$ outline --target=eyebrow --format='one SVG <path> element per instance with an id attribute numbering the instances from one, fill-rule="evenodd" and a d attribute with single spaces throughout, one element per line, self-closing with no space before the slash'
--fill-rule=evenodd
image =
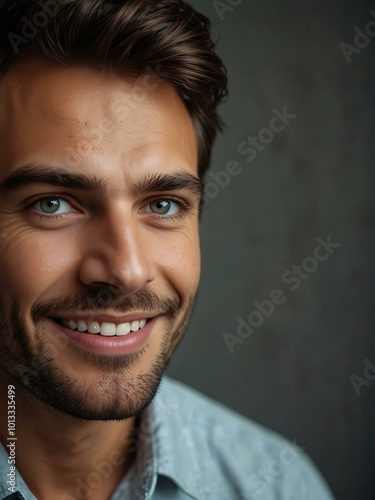
<path id="1" fill-rule="evenodd" d="M 33 163 L 24 166 L 11 173 L 0 182 L 0 194 L 7 194 L 28 188 L 33 185 L 50 185 L 58 187 L 62 187 L 92 191 L 102 194 L 106 193 L 106 183 L 98 179 L 94 176 L 86 176 L 69 172 L 59 168 L 53 168 L 47 165 Z"/>
<path id="2" fill-rule="evenodd" d="M 142 194 L 152 192 L 164 191 L 185 190 L 189 191 L 200 199 L 203 195 L 204 187 L 204 183 L 196 176 L 187 172 L 182 173 L 177 172 L 170 174 L 151 174 L 144 179 L 136 183 L 132 189 L 132 194 L 136 196 Z"/>
<path id="3" fill-rule="evenodd" d="M 82 190 L 94 192 L 98 194 L 105 194 L 108 190 L 108 181 L 98 179 L 94 176 L 89 176 L 72 173 L 61 168 L 53 168 L 45 164 L 32 163 L 24 166 L 11 173 L 0 182 L 0 194 L 3 195 L 25 189 L 33 185 L 48 185 Z M 203 182 L 196 176 L 187 172 L 177 172 L 169 174 L 152 174 L 137 182 L 131 189 L 131 194 L 136 196 L 142 194 L 158 191 L 188 190 L 200 199 L 203 196 L 204 186 Z"/>

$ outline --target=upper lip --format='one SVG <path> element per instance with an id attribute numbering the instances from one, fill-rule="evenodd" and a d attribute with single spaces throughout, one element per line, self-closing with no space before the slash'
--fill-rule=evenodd
<path id="1" fill-rule="evenodd" d="M 143 312 L 129 313 L 125 315 L 121 316 L 116 316 L 109 314 L 98 314 L 94 313 L 76 314 L 72 312 L 70 313 L 62 313 L 55 314 L 53 318 L 77 321 L 81 320 L 87 322 L 96 322 L 100 323 L 105 322 L 119 324 L 147 319 L 151 319 L 157 315 L 149 312 Z"/>

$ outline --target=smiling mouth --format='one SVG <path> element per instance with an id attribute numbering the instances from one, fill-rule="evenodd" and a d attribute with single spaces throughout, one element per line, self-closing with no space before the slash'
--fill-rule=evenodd
<path id="1" fill-rule="evenodd" d="M 126 336 L 132 332 L 136 332 L 143 329 L 150 319 L 140 320 L 118 324 L 107 322 L 102 322 L 100 323 L 95 321 L 87 322 L 80 320 L 76 321 L 57 318 L 53 318 L 53 320 L 62 326 L 71 330 L 95 335 L 99 335 L 107 337 L 122 336 Z"/>

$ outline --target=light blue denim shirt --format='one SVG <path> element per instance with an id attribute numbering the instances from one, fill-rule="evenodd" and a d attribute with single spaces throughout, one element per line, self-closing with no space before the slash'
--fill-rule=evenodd
<path id="1" fill-rule="evenodd" d="M 332 500 L 333 497 L 320 474 L 309 459 L 298 446 L 176 381 L 164 377 L 154 400 L 142 416 L 138 440 L 133 443 L 136 448 L 136 459 L 131 468 L 114 493 L 111 500 L 192 500 Z M 16 476 L 16 494 L 8 492 L 7 475 L 9 467 L 4 447 L 0 443 L 0 499 L 36 500 L 18 472 Z M 105 467 L 96 473 L 96 480 L 105 480 L 105 476 L 111 472 Z M 96 486 L 88 480 L 84 485 L 88 490 Z M 77 490 L 77 500 L 83 490 Z"/>

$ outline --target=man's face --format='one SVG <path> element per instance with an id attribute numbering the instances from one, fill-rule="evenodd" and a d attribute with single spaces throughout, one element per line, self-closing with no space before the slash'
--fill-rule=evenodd
<path id="1" fill-rule="evenodd" d="M 191 120 L 181 100 L 171 86 L 147 75 L 132 82 L 112 76 L 105 76 L 86 68 L 63 68 L 32 60 L 14 67 L 0 83 L 1 116 L 0 125 L 0 367 L 27 391 L 58 409 L 82 419 L 117 419 L 129 417 L 144 409 L 152 398 L 170 357 L 189 321 L 197 292 L 200 269 L 198 211 L 201 185 L 197 179 L 197 145 Z"/>

